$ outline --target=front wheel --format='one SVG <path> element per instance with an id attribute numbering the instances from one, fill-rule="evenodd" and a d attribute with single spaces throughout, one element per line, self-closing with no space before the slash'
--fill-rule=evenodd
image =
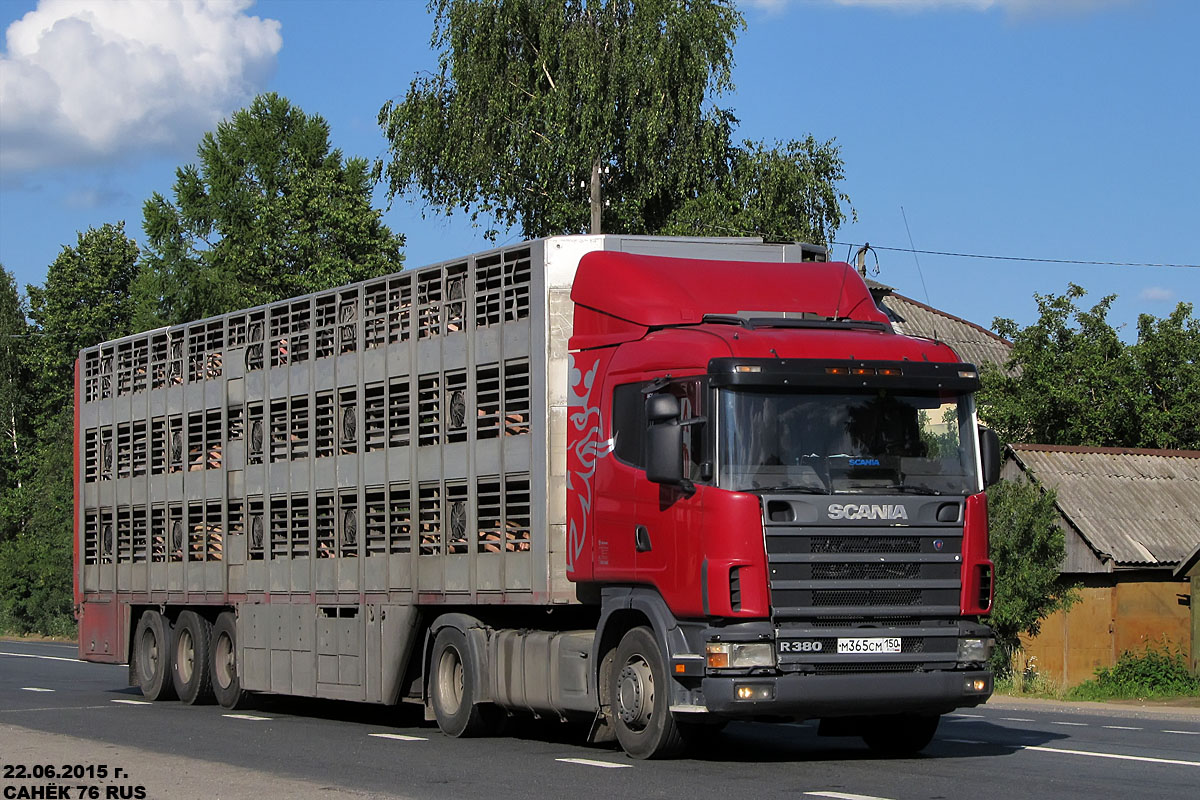
<path id="1" fill-rule="evenodd" d="M 939 715 L 919 715 L 911 714 L 870 718 L 864 722 L 862 737 L 864 741 L 871 750 L 884 756 L 906 756 L 913 755 L 925 748 L 933 739 L 940 720 Z"/>
<path id="2" fill-rule="evenodd" d="M 636 627 L 627 632 L 618 645 L 612 664 L 609 683 L 611 716 L 617 739 L 627 754 L 638 759 L 666 758 L 681 754 L 685 745 L 684 736 L 669 709 L 671 689 L 662 653 L 650 629 L 645 627 Z"/>
<path id="3" fill-rule="evenodd" d="M 478 737 L 498 731 L 504 720 L 503 711 L 492 704 L 478 702 L 485 676 L 480 675 L 471 656 L 466 636 L 456 628 L 446 627 L 441 630 L 436 637 L 432 653 L 429 692 L 434 713 L 441 732 L 454 737 Z"/>

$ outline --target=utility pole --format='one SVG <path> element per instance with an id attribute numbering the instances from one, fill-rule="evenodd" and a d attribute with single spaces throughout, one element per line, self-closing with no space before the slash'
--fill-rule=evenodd
<path id="1" fill-rule="evenodd" d="M 858 271 L 863 278 L 867 278 L 867 270 L 865 260 L 866 255 L 870 248 L 869 243 L 865 243 L 862 247 L 859 248 L 856 254 L 856 266 Z"/>
<path id="2" fill-rule="evenodd" d="M 596 235 L 601 233 L 602 202 L 601 181 L 601 160 L 598 156 L 593 163 L 591 172 L 590 189 L 590 204 L 591 216 L 590 233 Z"/>

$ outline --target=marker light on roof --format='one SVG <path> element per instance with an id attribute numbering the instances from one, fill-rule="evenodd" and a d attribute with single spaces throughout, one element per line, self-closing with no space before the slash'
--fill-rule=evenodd
<path id="1" fill-rule="evenodd" d="M 883 376 L 901 376 L 903 373 L 901 369 L 895 368 L 881 368 L 877 370 L 877 374 Z"/>
<path id="2" fill-rule="evenodd" d="M 735 365 L 733 369 L 734 373 L 761 373 L 761 366 L 757 365 Z"/>
<path id="3" fill-rule="evenodd" d="M 958 377 L 966 379 L 973 379 L 978 377 L 978 373 L 976 371 L 968 370 L 962 370 L 958 372 Z"/>
<path id="4" fill-rule="evenodd" d="M 848 370 L 846 368 L 834 367 L 826 368 L 825 373 L 833 375 L 844 375 L 848 374 Z"/>

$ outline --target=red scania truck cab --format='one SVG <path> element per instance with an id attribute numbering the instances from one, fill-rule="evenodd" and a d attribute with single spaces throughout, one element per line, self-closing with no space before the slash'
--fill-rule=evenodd
<path id="1" fill-rule="evenodd" d="M 673 738 L 672 723 L 686 735 L 704 724 L 727 719 L 822 718 L 824 732 L 860 735 L 880 750 L 918 750 L 930 740 L 941 712 L 986 701 L 992 690 L 990 631 L 977 620 L 990 609 L 992 592 L 982 458 L 995 462 L 995 441 L 979 442 L 972 392 L 979 388 L 978 372 L 942 343 L 896 335 L 857 274 L 847 264 L 743 264 L 600 253 L 584 255 L 575 279 L 570 442 L 572 494 L 567 574 L 599 597 L 606 616 L 638 609 L 653 621 L 671 678 L 668 703 L 656 694 L 648 655 L 631 646 L 617 651 L 609 713 L 627 750 Z"/>

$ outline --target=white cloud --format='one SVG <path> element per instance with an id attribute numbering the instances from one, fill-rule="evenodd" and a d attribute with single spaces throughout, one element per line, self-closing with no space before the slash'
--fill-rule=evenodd
<path id="1" fill-rule="evenodd" d="M 1143 288 L 1139 295 L 1139 298 L 1146 301 L 1157 302 L 1169 302 L 1174 300 L 1176 295 L 1173 290 L 1155 286 Z"/>
<path id="2" fill-rule="evenodd" d="M 747 5 L 771 12 L 777 12 L 790 5 L 827 5 L 872 7 L 900 11 L 969 10 L 986 11 L 994 9 L 1017 15 L 1084 12 L 1096 9 L 1132 3 L 1139 0 L 747 0 Z"/>
<path id="3" fill-rule="evenodd" d="M 7 51 L 0 59 L 0 169 L 9 172 L 107 160 L 147 150 L 178 152 L 193 146 L 198 136 L 254 95 L 270 75 L 282 43 L 279 22 L 246 15 L 254 0 L 40 0 L 38 7 L 10 25 L 6 31 Z"/>

